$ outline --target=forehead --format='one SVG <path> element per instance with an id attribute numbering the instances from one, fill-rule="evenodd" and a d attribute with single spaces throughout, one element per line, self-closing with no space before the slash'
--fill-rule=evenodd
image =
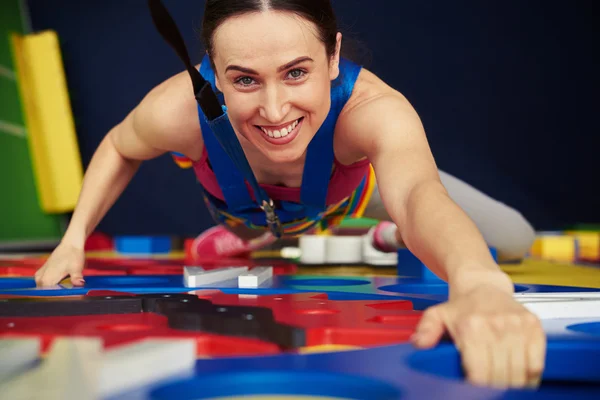
<path id="1" fill-rule="evenodd" d="M 262 64 L 274 63 L 271 67 L 275 68 L 301 55 L 308 55 L 316 61 L 321 56 L 325 56 L 324 46 L 316 35 L 316 27 L 310 22 L 292 13 L 272 11 L 267 11 L 240 15 L 227 19 L 215 32 L 213 41 L 214 43 L 215 63 L 224 65 L 235 64 L 257 68 Z"/>

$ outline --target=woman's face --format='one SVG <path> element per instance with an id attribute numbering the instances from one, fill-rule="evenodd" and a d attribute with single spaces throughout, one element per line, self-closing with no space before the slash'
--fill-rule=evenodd
<path id="1" fill-rule="evenodd" d="M 218 88 L 224 95 L 231 123 L 238 135 L 243 137 L 273 162 L 290 162 L 300 158 L 328 114 L 330 107 L 330 83 L 338 74 L 338 53 L 332 60 L 327 56 L 324 45 L 316 35 L 316 28 L 309 22 L 291 13 L 269 11 L 242 15 L 228 19 L 215 32 L 213 61 L 215 65 Z M 338 33 L 338 48 L 341 37 Z"/>

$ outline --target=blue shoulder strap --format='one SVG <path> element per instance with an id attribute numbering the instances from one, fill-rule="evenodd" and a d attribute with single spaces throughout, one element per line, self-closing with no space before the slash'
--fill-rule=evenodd
<path id="1" fill-rule="evenodd" d="M 305 216 L 315 217 L 326 208 L 326 201 L 334 159 L 333 144 L 333 139 L 335 127 L 339 114 L 350 96 L 361 67 L 345 59 L 340 59 L 340 73 L 337 79 L 332 82 L 331 93 L 331 107 L 326 119 L 315 136 L 309 144 L 303 174 L 301 189 L 301 201 Z M 245 181 L 243 176 L 223 148 L 205 120 L 202 109 L 199 107 L 201 129 L 209 160 L 223 194 L 225 202 L 232 213 L 244 214 L 257 208 L 257 204 L 250 192 L 250 187 Z M 224 99 L 219 94 L 216 87 L 214 73 L 209 59 L 206 55 L 202 61 L 200 72 L 206 81 L 210 83 L 222 103 Z M 298 213 L 298 205 L 282 204 L 283 208 L 289 208 L 293 215 Z"/>
<path id="2" fill-rule="evenodd" d="M 307 209 L 308 214 L 313 217 L 326 208 L 326 202 L 334 159 L 334 150 L 333 141 L 335 128 L 339 115 L 351 94 L 361 67 L 341 57 L 339 68 L 339 76 L 332 82 L 331 93 L 331 107 L 327 117 L 317 133 L 309 144 L 303 172 L 301 191 L 301 202 Z"/>
<path id="3" fill-rule="evenodd" d="M 215 174 L 218 183 L 222 191 L 226 203 L 231 210 L 235 212 L 242 212 L 252 209 L 256 209 L 257 205 L 250 195 L 249 189 L 242 174 L 235 166 L 233 162 L 221 145 L 204 118 L 202 109 L 198 107 L 202 134 L 211 167 Z M 205 55 L 200 68 L 200 72 L 206 81 L 210 83 L 222 104 L 224 99 L 217 91 L 215 80 L 214 73 L 210 65 L 210 60 Z"/>

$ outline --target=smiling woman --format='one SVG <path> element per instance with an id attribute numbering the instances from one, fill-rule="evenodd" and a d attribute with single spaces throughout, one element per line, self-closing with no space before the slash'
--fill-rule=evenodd
<path id="1" fill-rule="evenodd" d="M 392 252 L 404 244 L 435 273 L 449 282 L 449 301 L 426 311 L 413 339 L 418 347 L 432 347 L 447 331 L 460 349 L 468 378 L 474 383 L 520 387 L 538 382 L 544 365 L 545 339 L 539 320 L 513 298 L 514 287 L 492 258 L 487 244 L 497 247 L 499 256 L 521 258 L 533 241 L 533 230 L 519 214 L 463 183 L 438 171 L 418 115 L 405 97 L 362 66 L 340 56 L 342 41 L 329 0 L 208 0 L 206 6 L 202 33 L 207 52 L 200 66 L 192 67 L 153 88 L 138 106 L 105 136 L 88 167 L 78 204 L 62 241 L 35 276 L 39 286 L 53 285 L 69 274 L 74 285 L 83 285 L 84 242 L 127 185 L 141 162 L 171 151 L 179 162 L 192 166 L 205 193 L 205 202 L 219 224 L 196 238 L 196 251 L 206 254 L 241 254 L 280 235 L 297 235 L 339 222 L 344 216 L 370 214 L 388 222 L 372 232 L 375 247 Z M 198 80 L 203 79 L 223 96 L 215 109 L 226 113 L 215 117 L 212 109 L 202 107 L 203 91 L 196 99 Z M 260 203 L 264 191 L 273 202 Z M 221 136 L 222 123 L 231 135 Z"/>
<path id="2" fill-rule="evenodd" d="M 331 7 L 317 8 L 320 2 L 309 2 L 316 10 L 306 10 L 300 15 L 290 11 L 299 8 L 297 2 L 276 2 L 267 8 L 268 2 L 245 1 L 235 5 L 239 9 L 246 9 L 242 17 L 227 18 L 212 31 L 207 28 L 203 29 L 203 38 L 215 71 L 217 88 L 223 92 L 233 127 L 247 143 L 243 143 L 245 149 L 251 147 L 259 152 L 264 159 L 260 164 L 278 162 L 298 162 L 326 117 L 330 107 L 330 86 L 339 74 L 337 60 L 341 37 L 337 32 Z M 206 19 L 226 13 L 228 2 L 209 2 L 206 9 Z M 329 22 L 320 27 L 311 21 L 321 14 Z M 287 126 L 296 125 L 289 134 Z M 257 5 L 263 8 L 257 12 Z"/>

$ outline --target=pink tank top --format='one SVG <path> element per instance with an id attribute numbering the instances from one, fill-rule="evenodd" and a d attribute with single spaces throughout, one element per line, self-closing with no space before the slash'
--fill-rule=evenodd
<path id="1" fill-rule="evenodd" d="M 328 193 L 326 200 L 327 205 L 335 204 L 350 196 L 360 183 L 363 178 L 369 173 L 370 163 L 368 158 L 349 165 L 344 165 L 334 158 L 334 169 L 330 180 Z M 203 186 L 205 190 L 218 199 L 225 200 L 222 191 L 217 181 L 216 176 L 210 167 L 208 161 L 208 155 L 205 147 L 200 160 L 193 163 L 193 168 L 198 180 Z M 268 196 L 274 200 L 288 201 L 300 203 L 300 188 L 292 187 L 288 187 L 266 184 L 259 185 L 265 190 Z M 250 184 L 246 185 L 250 190 Z"/>

